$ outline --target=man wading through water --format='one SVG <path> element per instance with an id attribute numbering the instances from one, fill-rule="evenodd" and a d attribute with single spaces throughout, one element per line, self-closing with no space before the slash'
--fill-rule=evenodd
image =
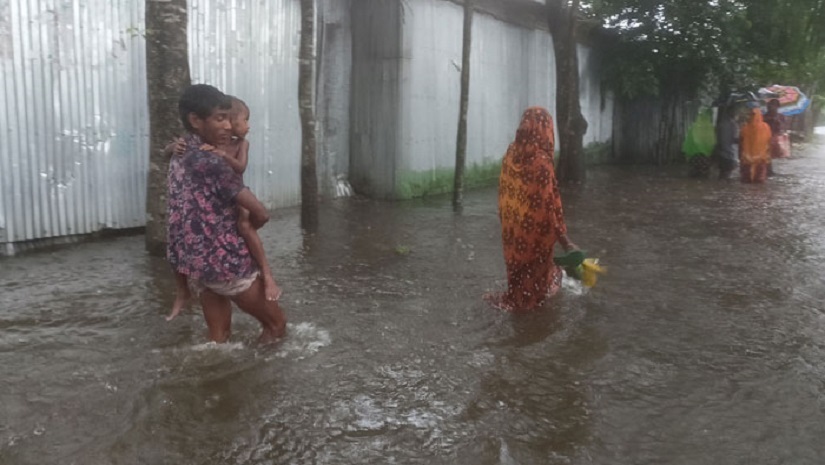
<path id="1" fill-rule="evenodd" d="M 271 342 L 285 335 L 286 318 L 277 301 L 267 301 L 265 294 L 264 282 L 246 244 L 238 231 L 238 206 L 248 210 L 251 224 L 256 230 L 268 222 L 269 217 L 265 208 L 249 189 L 244 186 L 242 179 L 220 155 L 202 149 L 203 145 L 220 146 L 226 144 L 232 136 L 230 116 L 231 100 L 216 88 L 206 85 L 193 85 L 185 90 L 179 102 L 179 110 L 182 122 L 189 135 L 184 138 L 185 152 L 171 158 L 168 180 L 168 242 L 167 257 L 174 271 L 186 276 L 191 291 L 200 300 L 211 340 L 222 344 L 229 338 L 231 326 L 232 302 L 259 321 L 263 328 L 260 342 Z"/>

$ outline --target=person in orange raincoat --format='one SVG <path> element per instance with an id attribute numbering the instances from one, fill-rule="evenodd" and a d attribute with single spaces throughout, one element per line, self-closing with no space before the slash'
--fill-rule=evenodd
<path id="1" fill-rule="evenodd" d="M 751 183 L 761 183 L 766 180 L 771 159 L 769 150 L 771 138 L 771 128 L 763 119 L 760 109 L 753 109 L 748 123 L 743 126 L 740 135 L 740 165 L 742 182 Z"/>
<path id="2" fill-rule="evenodd" d="M 553 263 L 553 250 L 557 241 L 568 251 L 576 248 L 567 235 L 558 183 L 554 171 L 554 130 L 552 118 L 546 108 L 532 107 L 524 112 L 515 140 L 509 147 L 502 164 L 499 191 L 499 214 L 501 223 L 504 254 L 507 270 L 508 288 L 506 293 L 486 296 L 495 307 L 516 312 L 533 311 L 560 288 L 562 270 Z"/>

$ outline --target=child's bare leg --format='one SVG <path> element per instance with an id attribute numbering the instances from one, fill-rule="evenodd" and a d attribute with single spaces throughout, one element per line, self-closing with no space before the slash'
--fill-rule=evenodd
<path id="1" fill-rule="evenodd" d="M 238 226 L 240 234 L 246 242 L 253 258 L 257 263 L 260 268 L 264 284 L 265 297 L 269 301 L 275 301 L 279 299 L 282 292 L 275 281 L 270 267 L 266 257 L 264 248 L 259 236 L 249 220 L 249 211 L 243 208 L 239 208 L 239 215 Z"/>
<path id="2" fill-rule="evenodd" d="M 176 297 L 170 314 L 166 317 L 166 321 L 170 321 L 180 314 L 183 309 L 189 302 L 191 298 L 191 294 L 189 290 L 186 275 L 179 273 L 175 273 L 176 289 Z"/>

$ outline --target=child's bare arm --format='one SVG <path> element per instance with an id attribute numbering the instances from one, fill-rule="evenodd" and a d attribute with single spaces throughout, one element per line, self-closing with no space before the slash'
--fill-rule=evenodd
<path id="1" fill-rule="evenodd" d="M 224 159 L 236 173 L 241 175 L 245 172 L 248 162 L 248 152 L 249 144 L 247 140 L 242 140 L 239 148 L 237 157 L 234 157 L 228 154 L 224 151 L 207 144 L 200 147 L 204 150 L 210 151 L 218 155 Z"/>
<path id="2" fill-rule="evenodd" d="M 164 154 L 169 157 L 171 157 L 174 155 L 182 155 L 185 151 L 185 143 L 183 138 L 179 137 L 168 144 L 164 149 Z"/>
<path id="3" fill-rule="evenodd" d="M 248 164 L 248 160 L 249 142 L 244 138 L 241 142 L 238 152 L 238 154 L 234 161 L 238 162 L 235 164 L 230 163 L 235 171 L 239 174 L 243 174 L 247 168 Z"/>

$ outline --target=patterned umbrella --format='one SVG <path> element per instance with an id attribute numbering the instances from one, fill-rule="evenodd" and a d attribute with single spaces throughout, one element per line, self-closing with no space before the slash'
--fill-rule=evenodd
<path id="1" fill-rule="evenodd" d="M 787 116 L 791 116 L 803 113 L 807 109 L 811 102 L 809 98 L 800 91 L 798 87 L 790 86 L 774 85 L 769 87 L 760 89 L 759 92 L 760 97 L 763 101 L 762 107 L 763 111 L 767 111 L 767 102 L 772 99 L 778 99 L 780 103 L 779 113 Z"/>

